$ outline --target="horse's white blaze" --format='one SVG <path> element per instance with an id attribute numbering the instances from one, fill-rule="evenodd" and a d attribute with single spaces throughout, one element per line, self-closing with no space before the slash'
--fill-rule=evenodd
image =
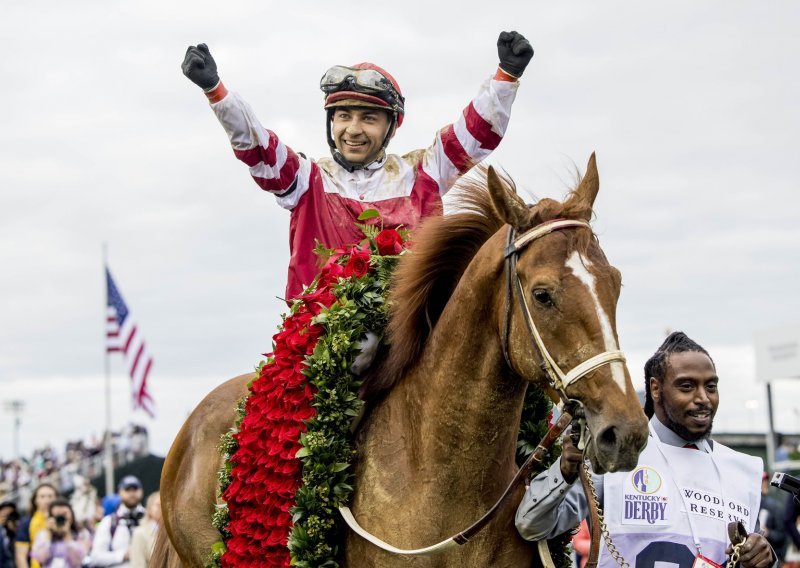
<path id="1" fill-rule="evenodd" d="M 567 268 L 570 268 L 575 276 L 588 288 L 590 295 L 594 302 L 596 312 L 603 337 L 605 350 L 612 351 L 619 349 L 608 315 L 601 305 L 595 288 L 596 280 L 594 275 L 590 273 L 587 267 L 591 265 L 591 261 L 582 257 L 576 250 L 568 259 L 566 263 Z M 618 362 L 609 363 L 613 379 L 620 388 L 623 393 L 627 391 L 623 364 Z"/>

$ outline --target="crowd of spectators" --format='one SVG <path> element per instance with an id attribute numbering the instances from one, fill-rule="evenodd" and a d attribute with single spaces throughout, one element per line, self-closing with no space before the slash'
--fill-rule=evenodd
<path id="1" fill-rule="evenodd" d="M 90 441 L 70 441 L 61 453 L 49 445 L 33 452 L 30 456 L 8 461 L 0 461 L 0 568 L 78 568 L 82 566 L 113 566 L 117 568 L 146 568 L 155 532 L 160 522 L 160 502 L 157 491 L 147 498 L 148 510 L 141 505 L 145 496 L 140 480 L 133 476 L 124 476 L 118 485 L 116 494 L 107 495 L 101 500 L 97 490 L 90 480 L 103 476 L 105 453 L 103 440 L 94 439 Z M 143 426 L 131 424 L 111 436 L 112 460 L 115 469 L 149 454 L 148 433 Z"/>
<path id="2" fill-rule="evenodd" d="M 80 522 L 77 514 L 76 491 L 71 499 L 60 496 L 54 486 L 42 482 L 34 488 L 28 508 L 29 514 L 21 515 L 15 502 L 0 502 L 0 568 L 145 568 L 149 565 L 156 533 L 161 523 L 160 495 L 157 491 L 149 495 L 146 508 L 141 505 L 144 497 L 142 482 L 136 477 L 127 475 L 118 483 L 115 504 L 109 511 L 104 511 L 93 487 L 92 511 L 88 520 Z"/>
<path id="3" fill-rule="evenodd" d="M 13 501 L 25 508 L 34 488 L 43 482 L 54 486 L 62 495 L 70 494 L 87 479 L 93 479 L 103 474 L 104 446 L 102 439 L 95 437 L 88 441 L 71 441 L 66 444 L 63 452 L 59 452 L 49 445 L 36 450 L 29 456 L 7 461 L 0 459 L 0 501 Z M 149 451 L 148 434 L 145 426 L 130 424 L 120 431 L 112 433 L 113 463 L 115 468 L 147 455 Z"/>

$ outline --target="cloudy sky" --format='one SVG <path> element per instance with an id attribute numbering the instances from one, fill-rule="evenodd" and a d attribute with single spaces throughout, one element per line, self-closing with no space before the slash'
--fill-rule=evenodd
<path id="1" fill-rule="evenodd" d="M 619 308 L 619 335 L 638 386 L 643 362 L 670 329 L 683 329 L 712 351 L 723 380 L 717 430 L 753 431 L 766 424 L 763 385 L 755 382 L 754 331 L 800 321 L 800 237 L 797 165 L 800 87 L 797 71 L 799 4 L 790 1 L 554 2 L 535 1 L 349 2 L 334 11 L 332 3 L 251 1 L 207 2 L 5 0 L 0 21 L 3 126 L 0 130 L 0 400 L 25 400 L 20 440 L 23 454 L 43 445 L 101 433 L 103 426 L 104 291 L 102 245 L 108 243 L 110 267 L 156 359 L 150 382 L 160 410 L 156 421 L 130 412 L 124 365 L 112 360 L 114 427 L 136 419 L 151 428 L 154 450 L 164 454 L 186 414 L 219 382 L 253 368 L 278 323 L 288 255 L 288 214 L 257 188 L 236 158 L 201 92 L 180 74 L 180 63 L 187 45 L 206 41 L 228 86 L 244 95 L 264 123 L 295 149 L 315 158 L 327 155 L 318 79 L 328 66 L 370 60 L 388 68 L 400 82 L 407 100 L 407 119 L 389 148 L 401 153 L 430 144 L 437 129 L 455 118 L 497 64 L 495 41 L 500 30 L 517 29 L 530 39 L 537 52 L 522 81 L 507 136 L 489 162 L 503 167 L 529 195 L 561 197 L 592 151 L 596 151 L 602 180 L 595 226 L 608 257 L 623 272 L 624 287 Z M 800 388 L 789 380 L 776 383 L 778 429 L 800 431 Z M 0 458 L 13 454 L 12 415 L 0 412 Z"/>

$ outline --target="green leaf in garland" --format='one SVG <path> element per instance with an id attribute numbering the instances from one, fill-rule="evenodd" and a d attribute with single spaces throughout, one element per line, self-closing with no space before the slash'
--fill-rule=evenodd
<path id="1" fill-rule="evenodd" d="M 380 212 L 375 209 L 366 209 L 356 218 L 360 221 L 363 221 L 371 219 L 380 217 Z"/>
<path id="2" fill-rule="evenodd" d="M 313 251 L 314 255 L 316 255 L 319 263 L 324 264 L 331 257 L 334 251 L 322 244 L 319 240 L 315 239 L 315 245 Z M 311 286 L 304 291 L 304 292 L 308 292 L 311 288 Z"/>
<path id="3" fill-rule="evenodd" d="M 371 240 L 378 236 L 379 231 L 380 233 L 380 228 L 374 225 L 363 224 L 361 223 L 356 223 L 356 225 L 363 233 L 367 238 Z"/>

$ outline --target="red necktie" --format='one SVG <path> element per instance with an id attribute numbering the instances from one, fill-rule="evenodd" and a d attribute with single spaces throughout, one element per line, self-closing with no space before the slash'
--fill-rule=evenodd
<path id="1" fill-rule="evenodd" d="M 683 448 L 693 449 L 696 450 L 700 449 L 693 443 L 688 443 L 683 446 Z"/>

